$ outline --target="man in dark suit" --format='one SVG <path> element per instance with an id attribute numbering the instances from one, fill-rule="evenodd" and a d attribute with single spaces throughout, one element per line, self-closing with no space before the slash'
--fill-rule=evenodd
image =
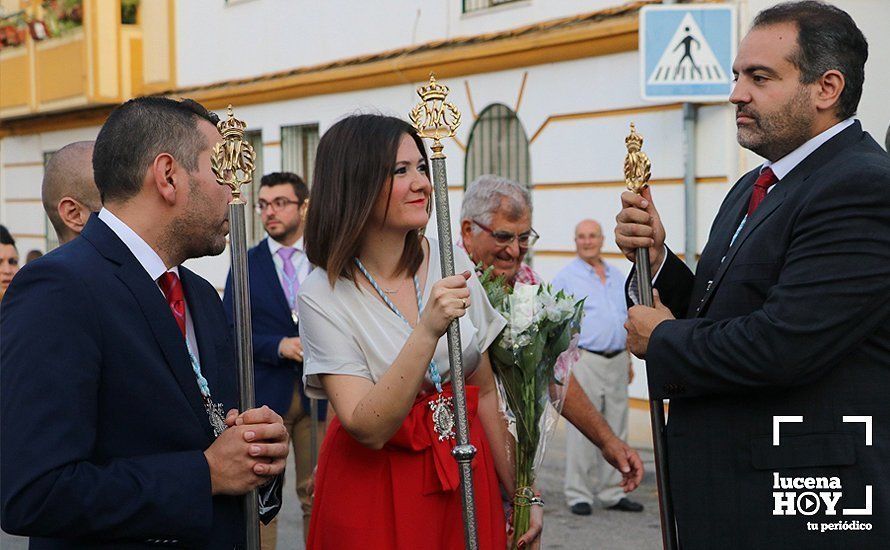
<path id="1" fill-rule="evenodd" d="M 3 411 L 0 418 L 2 522 L 4 531 L 31 537 L 31 548 L 154 548 L 160 546 L 232 549 L 243 545 L 245 528 L 240 495 L 265 484 L 284 470 L 288 439 L 280 417 L 266 407 L 238 413 L 234 354 L 220 299 L 210 284 L 181 265 L 186 259 L 222 253 L 226 245 L 228 188 L 217 185 L 210 166 L 211 149 L 221 138 L 212 115 L 196 102 L 143 97 L 123 104 L 110 115 L 95 143 L 93 165 L 104 208 L 90 217 L 80 237 L 21 270 L 3 303 L 0 384 Z"/>
<path id="2" fill-rule="evenodd" d="M 884 548 L 890 532 L 890 409 L 887 398 L 890 387 L 890 158 L 853 118 L 862 90 L 868 43 L 847 13 L 817 1 L 782 4 L 759 13 L 740 47 L 733 69 L 738 79 L 730 100 L 735 104 L 739 144 L 766 158 L 764 165 L 739 179 L 720 207 L 694 276 L 664 245 L 664 230 L 647 189 L 641 197 L 625 192 L 615 238 L 631 260 L 637 247 L 648 247 L 659 298 L 655 308 L 635 306 L 628 313 L 629 346 L 636 355 L 646 358 L 650 396 L 670 400 L 666 447 L 681 548 Z"/>
<path id="3" fill-rule="evenodd" d="M 253 340 L 256 404 L 268 406 L 282 417 L 293 444 L 297 494 L 301 504 L 305 539 L 308 533 L 308 523 L 311 511 L 311 499 L 308 488 L 312 473 L 311 425 L 310 402 L 303 392 L 302 382 L 303 351 L 299 335 L 298 314 L 296 297 L 301 283 L 308 275 L 311 267 L 304 251 L 303 238 L 303 223 L 308 207 L 308 187 L 298 175 L 287 172 L 276 172 L 261 177 L 256 209 L 269 236 L 248 251 L 248 257 Z M 277 542 L 277 522 L 273 521 L 262 529 L 263 550 L 274 550 Z M 232 306 L 232 277 L 229 273 L 223 301 L 230 327 L 235 328 Z M 326 400 L 317 405 L 323 420 Z"/>

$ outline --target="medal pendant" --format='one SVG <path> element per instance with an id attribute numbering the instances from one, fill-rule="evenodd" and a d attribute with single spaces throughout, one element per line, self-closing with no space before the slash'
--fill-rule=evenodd
<path id="1" fill-rule="evenodd" d="M 205 408 L 207 412 L 211 426 L 214 432 L 214 436 L 217 437 L 227 428 L 225 421 L 225 417 L 222 403 L 213 403 L 209 398 L 205 398 Z"/>
<path id="2" fill-rule="evenodd" d="M 455 438 L 455 431 L 454 433 L 455 421 L 453 407 L 453 397 L 444 397 L 439 393 L 437 397 L 434 401 L 429 402 L 430 409 L 432 410 L 432 417 L 434 430 L 438 435 L 438 440 L 442 441 Z"/>

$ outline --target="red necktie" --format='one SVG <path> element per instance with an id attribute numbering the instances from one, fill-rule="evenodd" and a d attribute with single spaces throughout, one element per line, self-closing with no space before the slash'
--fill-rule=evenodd
<path id="1" fill-rule="evenodd" d="M 186 336 L 185 306 L 183 289 L 179 277 L 173 271 L 168 271 L 159 277 L 157 281 L 167 300 L 174 317 L 184 337 Z"/>
<path id="2" fill-rule="evenodd" d="M 769 187 L 776 183 L 778 180 L 770 167 L 766 167 L 760 174 L 755 183 L 748 207 L 747 216 L 750 217 L 766 196 L 768 192 Z"/>

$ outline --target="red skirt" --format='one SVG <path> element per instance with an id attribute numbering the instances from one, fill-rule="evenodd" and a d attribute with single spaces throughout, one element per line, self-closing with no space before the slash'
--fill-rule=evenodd
<path id="1" fill-rule="evenodd" d="M 433 428 L 432 415 L 428 402 L 435 399 L 434 395 L 419 398 L 398 431 L 381 450 L 372 450 L 358 443 L 335 418 L 328 429 L 320 454 L 307 548 L 311 550 L 415 550 L 420 548 L 434 550 L 464 549 L 461 497 L 457 464 L 451 454 L 455 440 L 439 442 Z M 502 550 L 506 548 L 506 528 L 499 487 L 490 448 L 478 415 L 478 386 L 466 386 L 471 442 L 478 450 L 473 462 L 473 478 L 480 550 Z M 445 396 L 451 395 L 450 385 L 442 389 Z"/>

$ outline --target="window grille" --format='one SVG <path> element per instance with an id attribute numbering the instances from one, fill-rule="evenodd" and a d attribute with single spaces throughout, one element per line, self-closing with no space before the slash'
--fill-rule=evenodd
<path id="1" fill-rule="evenodd" d="M 531 188 L 529 141 L 520 121 L 514 112 L 508 107 L 502 104 L 493 104 L 484 109 L 474 124 L 469 137 L 465 162 L 464 188 L 477 177 L 484 174 L 494 174 L 511 179 Z"/>
<path id="2" fill-rule="evenodd" d="M 247 238 L 248 243 L 256 243 L 265 236 L 261 218 L 254 210 L 259 190 L 260 181 L 264 173 L 263 158 L 262 130 L 245 131 L 244 138 L 253 148 L 255 152 L 255 168 L 252 182 L 247 186 L 241 188 L 246 191 L 242 198 L 246 202 L 245 211 Z"/>
<path id="3" fill-rule="evenodd" d="M 469 13 L 484 10 L 504 4 L 512 3 L 519 0 L 463 0 L 463 13 Z"/>
<path id="4" fill-rule="evenodd" d="M 300 176 L 311 187 L 316 151 L 319 139 L 319 129 L 317 123 L 308 125 L 286 126 L 281 128 L 281 147 L 282 171 L 291 172 Z"/>

